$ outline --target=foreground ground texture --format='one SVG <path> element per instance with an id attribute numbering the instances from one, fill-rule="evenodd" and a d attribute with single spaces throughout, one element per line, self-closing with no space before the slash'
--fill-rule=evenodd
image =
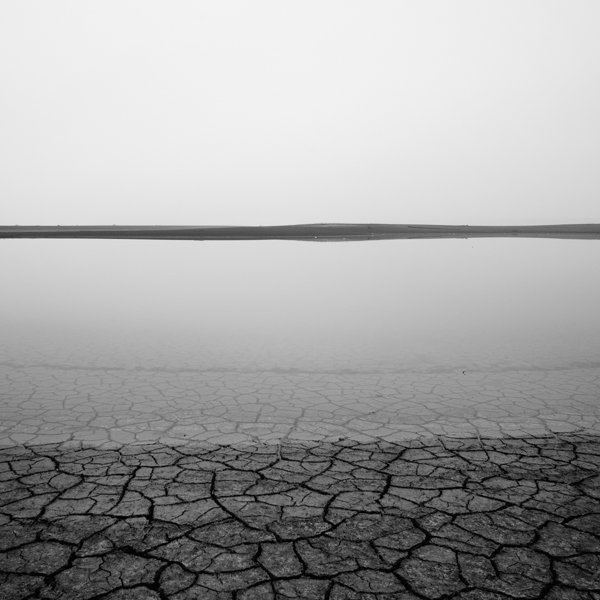
<path id="1" fill-rule="evenodd" d="M 42 599 L 171 600 L 214 599 L 324 598 L 500 600 L 510 598 L 561 600 L 600 600 L 600 436 L 563 434 L 517 439 L 455 439 L 440 437 L 400 442 L 294 442 L 253 445 L 127 445 L 112 450 L 69 443 L 0 449 L 0 596 L 1 600 Z"/>

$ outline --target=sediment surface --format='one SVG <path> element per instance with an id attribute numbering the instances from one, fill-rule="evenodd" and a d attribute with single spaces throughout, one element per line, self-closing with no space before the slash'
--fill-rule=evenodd
<path id="1" fill-rule="evenodd" d="M 600 596 L 600 438 L 581 434 L 515 439 L 454 439 L 441 437 L 393 443 L 348 441 L 241 445 L 190 444 L 174 447 L 157 444 L 105 449 L 72 443 L 1 449 L 0 599 L 174 599 L 361 598 L 499 600 L 507 598 L 597 600 Z"/>
<path id="2" fill-rule="evenodd" d="M 443 351 L 443 360 L 416 352 L 372 354 L 363 346 L 355 358 L 337 351 L 262 354 L 225 344 L 222 355 L 214 346 L 203 352 L 183 345 L 161 351 L 114 344 L 106 351 L 69 342 L 48 348 L 30 340 L 5 342 L 0 371 L 0 600 L 72 600 L 321 599 L 600 600 L 600 368 L 595 346 L 557 347 L 555 356 L 546 346 L 540 355 L 512 343 L 507 356 Z"/>
<path id="3" fill-rule="evenodd" d="M 303 372 L 287 369 L 276 371 L 252 370 L 175 370 L 56 365 L 0 363 L 0 446 L 37 445 L 50 443 L 79 442 L 110 449 L 129 444 L 156 443 L 173 446 L 194 442 L 208 442 L 220 445 L 290 441 L 332 442 L 341 438 L 363 443 L 378 441 L 397 442 L 421 437 L 444 436 L 464 438 L 520 438 L 584 432 L 600 435 L 600 367 L 595 363 L 572 365 L 564 369 L 525 367 L 488 370 L 361 373 L 337 371 Z"/>

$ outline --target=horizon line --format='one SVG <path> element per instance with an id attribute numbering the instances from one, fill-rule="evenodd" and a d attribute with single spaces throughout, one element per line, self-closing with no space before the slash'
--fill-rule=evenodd
<path id="1" fill-rule="evenodd" d="M 251 226 L 229 226 L 209 225 L 197 226 L 133 225 L 37 226 L 0 226 L 0 239 L 123 239 L 219 241 L 282 240 L 332 242 L 407 239 L 456 239 L 513 237 L 522 238 L 573 239 L 600 239 L 600 224 L 516 225 L 440 225 L 406 224 L 344 223 L 316 223 L 310 224 Z"/>

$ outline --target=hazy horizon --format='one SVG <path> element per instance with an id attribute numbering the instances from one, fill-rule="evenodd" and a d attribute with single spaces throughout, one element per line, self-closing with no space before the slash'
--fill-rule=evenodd
<path id="1" fill-rule="evenodd" d="M 596 173 L 600 152 L 600 39 L 595 29 L 600 6 L 592 3 L 532 2 L 479 3 L 309 2 L 293 5 L 268 0 L 164 3 L 156 1 L 85 4 L 61 0 L 48 4 L 3 3 L 0 9 L 0 69 L 3 75 L 1 158 L 2 225 L 149 224 L 257 225 L 334 222 L 481 225 L 600 223 L 600 181 Z M 394 339 L 471 337 L 570 338 L 600 330 L 600 248 L 591 241 L 472 239 L 393 241 L 376 244 L 309 244 L 269 241 L 215 243 L 69 240 L 0 240 L 0 326 L 34 334 L 36 330 L 101 332 L 138 331 L 139 335 L 326 340 Z"/>

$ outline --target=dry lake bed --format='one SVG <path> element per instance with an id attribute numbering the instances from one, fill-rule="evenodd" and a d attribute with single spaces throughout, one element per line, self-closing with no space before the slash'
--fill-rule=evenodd
<path id="1" fill-rule="evenodd" d="M 89 347 L 84 342 L 9 339 L 0 351 L 0 547 L 0 599 L 163 600 L 279 598 L 504 600 L 513 598 L 559 600 L 600 600 L 600 358 L 597 347 L 542 344 L 536 349 L 496 351 L 415 348 L 341 347 L 335 350 L 229 347 L 111 343 Z"/>

